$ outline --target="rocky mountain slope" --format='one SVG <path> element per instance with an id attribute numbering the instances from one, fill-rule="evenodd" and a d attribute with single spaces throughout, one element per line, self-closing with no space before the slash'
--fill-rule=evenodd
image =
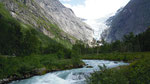
<path id="1" fill-rule="evenodd" d="M 120 40 L 122 39 L 124 35 L 129 34 L 131 32 L 135 33 L 133 34 L 138 34 L 145 31 L 148 27 L 149 25 L 150 27 L 150 1 L 148 0 L 131 0 L 129 3 L 114 16 L 109 19 L 109 24 L 107 24 L 111 27 L 109 29 L 105 31 L 106 32 L 102 34 L 103 38 L 105 38 L 106 41 L 109 42 L 116 40 Z"/>
<path id="2" fill-rule="evenodd" d="M 78 18 L 75 15 L 71 9 L 67 8 L 61 4 L 58 0 L 0 0 L 0 2 L 3 2 L 8 10 L 9 10 L 12 16 L 18 20 L 26 24 L 30 25 L 34 27 L 38 30 L 42 32 L 46 35 L 58 41 L 61 40 L 67 40 L 72 43 L 74 43 L 76 39 L 84 41 L 89 43 L 93 38 L 93 31 L 89 26 L 84 23 Z"/>

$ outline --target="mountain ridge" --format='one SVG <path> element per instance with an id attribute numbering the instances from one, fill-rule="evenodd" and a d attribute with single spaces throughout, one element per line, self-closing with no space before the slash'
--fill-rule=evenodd
<path id="1" fill-rule="evenodd" d="M 110 23 L 107 25 L 111 27 L 110 28 L 104 32 L 103 32 L 102 36 L 107 42 L 111 42 L 117 40 L 122 40 L 123 36 L 128 34 L 132 32 L 136 35 L 140 33 L 145 31 L 148 27 L 150 24 L 150 18 L 149 20 L 150 14 L 149 16 L 150 12 L 150 4 L 149 0 L 131 0 L 125 7 L 118 12 L 115 16 L 111 17 Z"/>
<path id="2" fill-rule="evenodd" d="M 87 25 L 74 15 L 73 11 L 71 9 L 67 8 L 61 4 L 58 0 L 20 0 L 0 0 L 0 2 L 3 2 L 13 17 L 20 21 L 24 23 L 32 26 L 36 28 L 36 30 L 37 30 L 43 33 L 51 38 L 55 39 L 56 41 L 63 40 L 67 40 L 71 43 L 75 43 L 76 40 L 81 40 L 87 43 L 89 43 L 93 40 L 92 33 L 93 35 L 93 30 Z"/>

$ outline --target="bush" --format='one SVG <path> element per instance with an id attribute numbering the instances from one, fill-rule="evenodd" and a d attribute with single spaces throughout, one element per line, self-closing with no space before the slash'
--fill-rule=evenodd
<path id="1" fill-rule="evenodd" d="M 36 36 L 36 30 L 35 30 L 29 26 L 27 27 L 30 29 L 24 29 L 18 21 L 13 18 L 9 15 L 8 11 L 2 7 L 1 6 L 0 10 L 3 10 L 1 11 L 0 12 L 0 16 L 1 14 L 0 21 L 0 39 L 1 37 L 0 44 L 0 53 L 3 55 L 18 55 L 16 56 L 25 55 L 29 55 L 33 53 L 37 53 L 39 49 L 39 46 L 40 42 Z M 2 11 L 4 11 L 7 13 L 8 13 L 9 17 L 10 18 L 6 17 L 5 16 Z M 24 30 L 26 31 L 23 31 Z"/>
<path id="2" fill-rule="evenodd" d="M 82 62 L 77 58 L 75 58 L 79 60 L 69 59 L 63 59 L 65 58 L 58 59 L 57 54 L 49 54 L 47 55 L 34 55 L 26 56 L 12 57 L 0 56 L 0 79 L 15 75 L 20 76 L 24 75 L 24 74 L 32 72 L 34 73 L 36 73 L 32 71 L 37 70 L 41 68 L 45 68 L 49 71 L 57 70 L 68 69 L 75 67 L 79 67 L 77 66 Z"/>
<path id="3" fill-rule="evenodd" d="M 124 66 L 111 69 L 107 69 L 106 67 L 100 67 L 100 71 L 97 71 L 91 74 L 91 77 L 88 77 L 87 80 L 89 81 L 86 81 L 90 84 L 149 84 L 150 80 L 150 67 L 149 63 L 150 57 L 146 57 L 144 58 L 143 58 L 130 64 L 130 66 Z"/>
<path id="4" fill-rule="evenodd" d="M 128 83 L 127 79 L 121 71 L 110 69 L 106 69 L 108 68 L 104 65 L 103 67 L 99 66 L 100 70 L 101 71 L 96 71 L 90 75 L 92 76 L 87 78 L 87 83 L 90 84 L 128 84 Z"/>
<path id="5" fill-rule="evenodd" d="M 64 52 L 63 52 L 59 50 L 57 53 L 57 57 L 60 59 L 64 58 Z"/>

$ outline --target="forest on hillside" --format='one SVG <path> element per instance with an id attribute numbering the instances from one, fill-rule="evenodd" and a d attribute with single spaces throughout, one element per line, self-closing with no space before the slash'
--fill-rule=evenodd
<path id="1" fill-rule="evenodd" d="M 0 79 L 7 78 L 14 78 L 15 80 L 18 79 L 26 78 L 25 76 L 29 74 L 30 74 L 28 77 L 35 75 L 39 75 L 44 74 L 47 72 L 58 70 L 68 69 L 76 67 L 81 67 L 83 66 L 83 62 L 80 61 L 80 59 L 76 53 L 70 49 L 45 35 L 42 33 L 36 30 L 31 26 L 20 22 L 12 17 L 9 12 L 5 9 L 3 4 L 0 3 Z M 42 69 L 44 69 L 45 70 L 41 72 L 37 72 L 41 70 Z"/>
<path id="2" fill-rule="evenodd" d="M 103 40 L 101 41 L 102 45 L 91 48 L 84 44 L 78 43 L 73 46 L 73 49 L 77 51 L 81 55 L 83 59 L 92 59 L 109 60 L 122 61 L 130 63 L 130 65 L 128 66 L 121 66 L 116 68 L 110 69 L 105 66 L 100 66 L 100 71 L 96 71 L 93 73 L 92 73 L 90 77 L 87 77 L 87 80 L 88 84 L 149 84 L 150 80 L 150 64 L 149 66 L 150 60 L 149 62 L 150 58 L 150 29 L 149 27 L 146 31 L 138 35 L 135 35 L 132 33 L 129 34 L 124 36 L 123 40 L 117 40 L 111 43 L 107 43 Z"/>
<path id="3" fill-rule="evenodd" d="M 33 27 L 29 25 L 20 22 L 12 17 L 9 12 L 5 9 L 3 4 L 0 4 L 0 79 L 8 78 L 12 78 L 13 79 L 9 81 L 22 79 L 31 77 L 35 75 L 42 75 L 48 72 L 61 70 L 68 69 L 83 67 L 85 64 L 80 60 L 85 59 L 94 59 L 105 60 L 122 61 L 130 63 L 130 65 L 128 66 L 121 66 L 116 68 L 108 69 L 105 65 L 102 67 L 100 67 L 100 71 L 96 71 L 92 73 L 90 77 L 87 77 L 87 82 L 90 84 L 149 84 L 150 82 L 150 64 L 149 66 L 150 60 L 150 28 L 149 28 L 144 32 L 137 35 L 134 35 L 132 32 L 127 35 L 126 34 L 122 40 L 117 40 L 111 43 L 108 43 L 103 40 L 98 42 L 97 41 L 97 46 L 91 47 L 87 44 L 81 41 L 77 41 L 76 44 L 68 44 L 69 48 L 58 42 L 54 39 L 52 39 L 37 30 Z M 57 28 L 57 25 L 52 25 L 53 29 Z"/>
<path id="4" fill-rule="evenodd" d="M 105 53 L 121 52 L 146 52 L 150 51 L 150 28 L 146 28 L 148 29 L 144 32 L 137 35 L 134 35 L 132 32 L 127 35 L 126 34 L 122 40 L 117 40 L 111 43 L 109 43 L 105 42 L 102 38 L 102 40 L 100 43 L 98 40 L 99 45 L 98 43 L 98 46 L 93 47 L 89 47 L 89 46 L 79 41 L 73 46 L 73 49 L 77 51 L 79 53 L 84 55 L 85 54 L 93 54 L 98 53 L 96 54 Z M 99 44 L 102 44 L 100 47 Z"/>

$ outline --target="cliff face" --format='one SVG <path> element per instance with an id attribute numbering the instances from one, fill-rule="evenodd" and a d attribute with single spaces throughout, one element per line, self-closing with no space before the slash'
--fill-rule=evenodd
<path id="1" fill-rule="evenodd" d="M 0 1 L 4 3 L 6 7 L 10 12 L 12 16 L 16 18 L 18 20 L 26 24 L 30 25 L 34 27 L 38 30 L 42 32 L 46 35 L 57 40 L 59 39 L 63 39 L 68 40 L 72 43 L 74 43 L 75 39 L 81 40 L 85 42 L 89 42 L 92 41 L 93 37 L 93 31 L 89 26 L 84 23 L 78 18 L 76 17 L 71 9 L 67 8 L 61 4 L 58 0 L 0 0 Z"/>
<path id="2" fill-rule="evenodd" d="M 116 40 L 120 40 L 124 37 L 123 36 L 131 32 L 135 33 L 133 34 L 138 34 L 145 31 L 148 27 L 149 25 L 150 27 L 150 1 L 148 0 L 132 0 L 122 9 L 121 10 L 121 11 L 114 16 L 109 19 L 109 24 L 110 28 L 104 32 L 102 36 L 104 37 L 107 42 L 110 42 Z"/>

